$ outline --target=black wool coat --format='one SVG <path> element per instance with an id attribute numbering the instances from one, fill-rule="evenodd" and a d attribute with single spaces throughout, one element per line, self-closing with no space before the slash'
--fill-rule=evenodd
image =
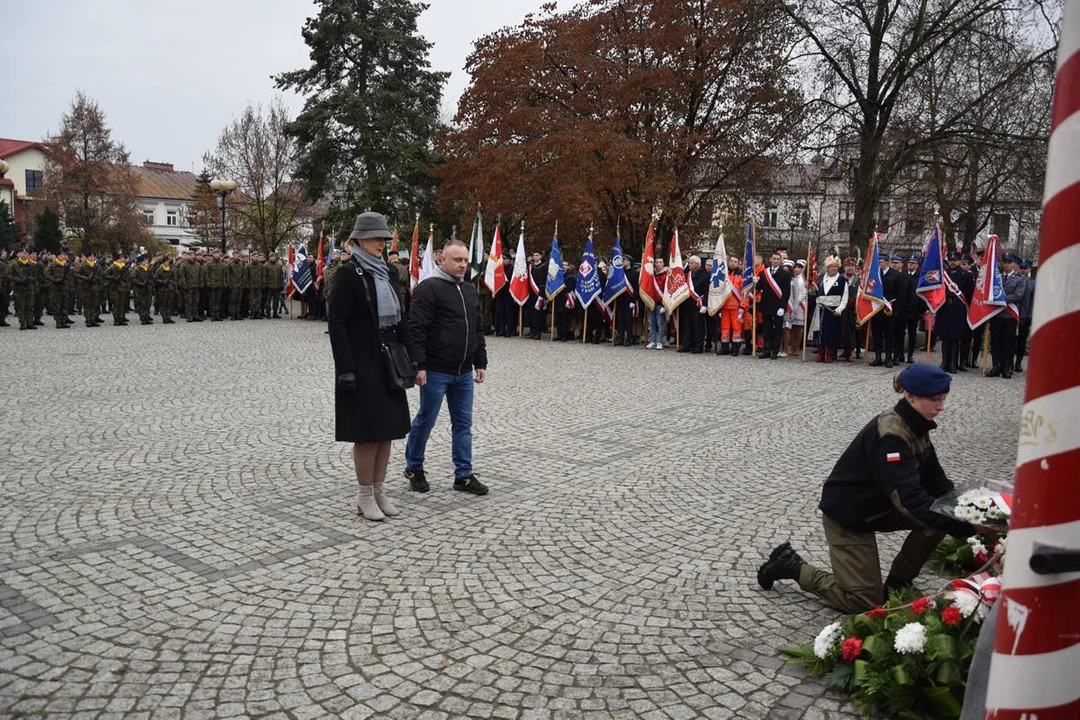
<path id="1" fill-rule="evenodd" d="M 336 375 L 351 372 L 356 376 L 356 391 L 348 396 L 339 388 L 335 388 L 335 439 L 342 442 L 363 443 L 388 441 L 403 438 L 409 432 L 410 416 L 405 390 L 389 390 L 381 349 L 383 336 L 403 343 L 413 356 L 411 342 L 404 316 L 397 326 L 380 332 L 378 325 L 377 295 L 374 278 L 362 269 L 354 259 L 344 262 L 335 276 L 331 292 L 329 330 Z M 392 266 L 389 270 L 389 281 L 396 295 L 398 287 L 398 276 Z"/>

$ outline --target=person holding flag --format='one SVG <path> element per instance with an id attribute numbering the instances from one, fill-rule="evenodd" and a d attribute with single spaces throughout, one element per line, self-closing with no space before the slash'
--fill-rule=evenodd
<path id="1" fill-rule="evenodd" d="M 484 274 L 484 285 L 491 294 L 495 306 L 496 316 L 496 335 L 505 337 L 509 337 L 511 332 L 510 308 L 505 306 L 509 299 L 508 294 L 498 295 L 507 283 L 506 272 L 507 260 L 503 252 L 501 238 L 501 220 L 496 223 L 491 249 L 486 259 Z"/>
<path id="2" fill-rule="evenodd" d="M 810 332 L 819 332 L 819 340 L 817 348 L 816 362 L 829 363 L 836 361 L 838 351 L 842 341 L 845 328 L 844 315 L 848 305 L 850 288 L 846 276 L 840 273 L 840 259 L 833 254 L 825 258 L 825 271 L 817 281 L 818 293 L 813 320 L 810 325 Z"/>
<path id="3" fill-rule="evenodd" d="M 509 295 L 518 306 L 518 328 L 519 334 L 523 334 L 523 308 L 530 298 L 530 269 L 524 243 L 525 225 L 522 221 L 519 239 L 514 259 L 509 286 Z"/>
<path id="4" fill-rule="evenodd" d="M 569 341 L 569 319 L 574 307 L 572 296 L 573 287 L 567 288 L 567 283 L 574 281 L 574 276 L 567 277 L 565 264 L 562 259 L 557 237 L 557 223 L 553 238 L 548 263 L 544 289 L 545 297 L 552 310 L 552 341 Z"/>
<path id="5" fill-rule="evenodd" d="M 603 300 L 606 305 L 612 308 L 614 331 L 614 346 L 630 346 L 635 343 L 634 327 L 637 305 L 637 293 L 635 280 L 632 270 L 633 257 L 623 253 L 620 238 L 617 231 L 610 270 L 604 292 Z"/>
<path id="6" fill-rule="evenodd" d="M 534 250 L 528 276 L 530 287 L 530 333 L 528 339 L 540 340 L 543 331 L 546 326 L 545 315 L 546 303 L 544 291 L 548 268 L 542 252 Z"/>
<path id="7" fill-rule="evenodd" d="M 887 258 L 882 258 L 879 253 L 880 233 L 875 233 L 870 240 L 867 255 L 868 261 L 857 296 L 856 302 L 857 324 L 862 326 L 876 317 L 884 310 L 890 307 L 889 303 L 884 294 L 882 283 L 882 266 L 887 264 Z M 889 324 L 887 321 L 870 327 L 874 339 L 876 357 L 871 366 L 880 366 L 885 364 L 881 352 L 887 345 L 883 336 Z M 888 366 L 891 367 L 891 359 Z"/>
<path id="8" fill-rule="evenodd" d="M 790 272 L 781 266 L 781 255 L 774 251 L 769 257 L 770 267 L 761 273 L 763 280 L 759 308 L 762 315 L 764 338 L 761 359 L 776 359 L 779 355 L 782 336 L 783 322 L 791 292 L 792 277 Z"/>
<path id="9" fill-rule="evenodd" d="M 688 271 L 686 275 L 686 285 L 691 302 L 686 304 L 686 310 L 683 321 L 684 331 L 683 346 L 679 348 L 679 352 L 689 352 L 693 354 L 702 354 L 705 337 L 705 320 L 708 310 L 706 302 L 709 289 L 710 275 L 703 266 L 699 256 L 693 254 L 688 261 Z"/>
<path id="10" fill-rule="evenodd" d="M 602 280 L 594 252 L 592 238 L 592 228 L 590 228 L 581 262 L 578 269 L 574 293 L 584 313 L 584 325 L 582 329 L 582 338 L 583 342 L 599 343 L 603 334 L 602 318 L 598 309 L 592 306 L 593 302 L 602 293 Z M 591 319 L 592 327 L 588 327 Z"/>

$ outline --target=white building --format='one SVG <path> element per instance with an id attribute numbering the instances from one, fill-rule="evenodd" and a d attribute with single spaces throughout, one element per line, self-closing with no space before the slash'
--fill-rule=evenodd
<path id="1" fill-rule="evenodd" d="M 147 161 L 141 167 L 132 165 L 131 170 L 137 179 L 138 187 L 136 201 L 143 214 L 150 232 L 162 242 L 174 247 L 180 252 L 191 246 L 203 244 L 189 224 L 189 215 L 198 187 L 197 176 L 190 172 L 173 170 L 173 164 Z"/>
<path id="2" fill-rule="evenodd" d="M 9 167 L 0 180 L 0 199 L 7 203 L 16 221 L 25 225 L 26 218 L 30 215 L 29 206 L 42 186 L 45 156 L 43 144 L 33 141 L 0 138 L 0 157 Z"/>

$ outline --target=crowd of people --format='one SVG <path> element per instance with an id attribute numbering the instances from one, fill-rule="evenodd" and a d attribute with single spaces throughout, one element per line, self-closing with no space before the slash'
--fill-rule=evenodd
<path id="1" fill-rule="evenodd" d="M 734 289 L 716 314 L 707 313 L 707 300 L 714 259 L 691 256 L 684 270 L 691 294 L 672 314 L 657 301 L 650 310 L 638 292 L 640 264 L 627 254 L 621 259 L 629 288 L 606 307 L 597 300 L 584 309 L 574 293 L 578 269 L 564 260 L 565 287 L 549 299 L 544 290 L 549 268 L 543 252 L 531 253 L 532 296 L 520 307 L 505 288 L 494 297 L 480 284 L 481 304 L 490 333 L 507 337 L 518 335 L 535 340 L 550 332 L 553 341 L 609 342 L 616 346 L 642 346 L 648 350 L 675 346 L 680 353 L 752 356 L 770 360 L 802 356 L 806 345 L 813 347 L 812 358 L 818 362 L 855 361 L 872 351 L 871 366 L 891 367 L 913 363 L 926 348 L 926 330 L 932 350 L 942 347 L 941 368 L 952 374 L 978 368 L 986 327 L 969 328 L 966 311 L 974 296 L 978 271 L 974 257 L 954 252 L 947 254 L 949 285 L 944 306 L 931 316 L 926 303 L 916 292 L 921 256 L 883 255 L 880 267 L 883 295 L 890 305 L 862 326 L 857 323 L 856 298 L 865 268 L 861 259 L 830 256 L 808 277 L 805 260 L 789 258 L 786 248 L 779 248 L 767 257 L 755 256 L 753 292 L 743 292 L 743 261 L 734 255 L 726 260 Z M 992 364 L 986 375 L 1008 378 L 1022 370 L 1032 315 L 1035 281 L 1031 262 L 1006 252 L 1001 267 L 1006 298 L 1018 317 L 1004 311 L 989 322 Z M 663 258 L 654 259 L 654 277 L 661 287 L 669 271 Z M 610 270 L 603 261 L 598 265 L 603 284 Z M 503 261 L 509 276 L 513 259 L 506 255 Z"/>
<path id="2" fill-rule="evenodd" d="M 97 327 L 104 323 L 103 316 L 111 314 L 113 325 L 127 325 L 127 313 L 133 309 L 141 324 L 153 324 L 155 314 L 165 324 L 173 324 L 177 318 L 191 322 L 275 318 L 289 312 L 283 293 L 288 272 L 284 261 L 273 254 L 238 252 L 228 257 L 219 252 L 187 251 L 177 257 L 165 252 L 150 258 L 147 254 L 117 255 L 35 252 L 23 247 L 12 257 L 0 253 L 0 327 L 10 327 L 7 318 L 13 299 L 19 330 L 32 330 L 44 325 L 44 314 L 51 316 L 57 329 L 66 329 L 75 322 L 73 316 L 82 315 L 86 327 Z"/>

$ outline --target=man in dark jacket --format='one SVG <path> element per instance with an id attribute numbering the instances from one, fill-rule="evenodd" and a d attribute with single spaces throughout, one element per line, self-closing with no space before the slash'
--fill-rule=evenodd
<path id="1" fill-rule="evenodd" d="M 875 354 L 875 358 L 871 366 L 884 366 L 888 368 L 893 367 L 893 311 L 884 309 L 874 315 L 871 321 L 871 331 Z M 897 286 L 899 273 L 891 268 L 888 263 L 890 259 L 883 255 L 880 259 L 880 271 L 883 297 L 889 302 L 890 306 L 895 306 L 897 295 Z"/>
<path id="2" fill-rule="evenodd" d="M 760 358 L 765 359 L 777 359 L 779 351 L 784 317 L 790 296 L 792 275 L 787 270 L 781 267 L 781 255 L 775 251 L 770 257 L 770 267 L 762 271 L 758 286 L 761 295 L 758 306 L 758 311 L 762 316 L 763 322 L 764 344 Z"/>
<path id="3" fill-rule="evenodd" d="M 420 407 L 412 423 L 407 442 L 405 475 L 414 491 L 427 492 L 429 487 L 424 470 L 425 448 L 445 397 L 450 414 L 452 430 L 452 457 L 455 468 L 454 489 L 482 496 L 489 491 L 477 478 L 472 467 L 472 414 L 474 383 L 485 382 L 487 362 L 483 320 L 475 286 L 465 281 L 468 265 L 468 247 L 458 240 L 451 240 L 444 249 L 442 259 L 431 277 L 418 285 L 414 293 L 408 319 L 417 370 L 416 384 L 420 386 Z"/>

